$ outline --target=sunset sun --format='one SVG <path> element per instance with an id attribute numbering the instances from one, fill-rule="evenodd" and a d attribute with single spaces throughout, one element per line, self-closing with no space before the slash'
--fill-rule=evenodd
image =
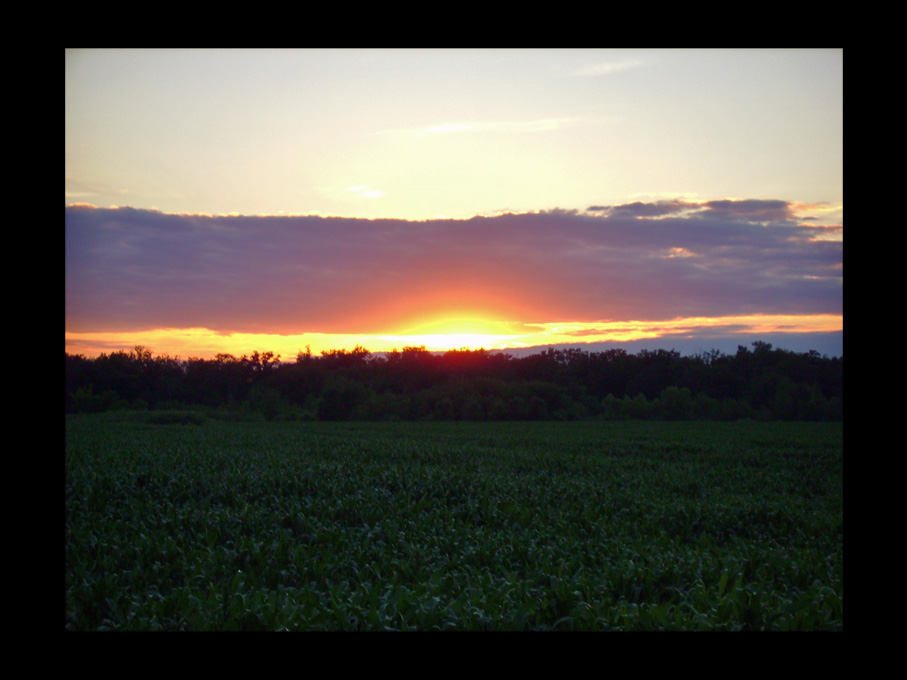
<path id="1" fill-rule="evenodd" d="M 405 338 L 409 344 L 417 346 L 423 345 L 431 351 L 458 349 L 496 349 L 506 347 L 508 342 L 518 336 L 507 328 L 507 324 L 483 318 L 442 317 L 411 326 L 400 337 Z"/>

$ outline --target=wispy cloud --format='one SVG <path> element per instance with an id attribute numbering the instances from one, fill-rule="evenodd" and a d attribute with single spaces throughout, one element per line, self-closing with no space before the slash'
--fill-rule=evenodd
<path id="1" fill-rule="evenodd" d="M 466 131 L 475 129 L 475 124 L 467 123 L 447 123 L 449 124 L 432 125 L 418 131 L 430 134 Z"/>
<path id="2" fill-rule="evenodd" d="M 589 65 L 574 71 L 574 76 L 587 77 L 605 76 L 618 72 L 630 69 L 638 68 L 644 65 L 644 61 L 633 59 L 629 60 L 609 61 Z"/>
<path id="3" fill-rule="evenodd" d="M 668 199 L 653 202 L 639 201 L 613 206 L 595 205 L 587 207 L 587 212 L 615 217 L 658 218 L 695 212 L 704 219 L 737 219 L 755 222 L 763 222 L 786 223 L 797 218 L 797 214 L 802 206 L 781 200 L 739 200 L 729 199 L 706 201 L 696 201 L 680 199 Z"/>
<path id="4" fill-rule="evenodd" d="M 347 191 L 356 197 L 369 199 L 380 198 L 384 196 L 385 192 L 367 185 L 355 185 L 347 188 Z"/>
<path id="5" fill-rule="evenodd" d="M 552 131 L 577 122 L 581 119 L 574 117 L 554 117 L 536 119 L 525 121 L 480 121 L 450 122 L 438 123 L 414 128 L 382 130 L 379 134 L 387 135 L 391 134 L 415 136 L 470 132 L 475 133 L 487 132 L 508 133 L 532 133 Z"/>

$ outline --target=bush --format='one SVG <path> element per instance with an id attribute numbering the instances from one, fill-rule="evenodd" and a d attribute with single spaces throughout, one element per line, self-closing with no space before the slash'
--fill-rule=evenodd
<path id="1" fill-rule="evenodd" d="M 691 392 L 688 388 L 680 388 L 672 386 L 665 389 L 659 394 L 658 405 L 662 418 L 669 420 L 687 420 L 691 419 L 693 412 L 693 400 Z"/>
<path id="2" fill-rule="evenodd" d="M 202 413 L 190 411 L 151 411 L 146 414 L 143 419 L 145 423 L 154 424 L 187 424 L 200 425 L 204 423 L 206 419 Z"/>
<path id="3" fill-rule="evenodd" d="M 322 391 L 317 413 L 319 421 L 340 421 L 352 419 L 360 405 L 365 403 L 370 395 L 370 391 L 362 384 L 339 375 L 331 375 Z"/>
<path id="4" fill-rule="evenodd" d="M 623 402 L 623 410 L 627 417 L 632 420 L 645 420 L 650 419 L 652 412 L 652 406 L 644 394 L 639 393 L 634 397 L 625 396 Z"/>
<path id="5" fill-rule="evenodd" d="M 249 397 L 250 407 L 263 415 L 265 419 L 269 421 L 274 420 L 285 410 L 286 406 L 277 390 L 273 388 L 260 385 L 256 385 L 250 390 Z"/>
<path id="6" fill-rule="evenodd" d="M 97 413 L 112 410 L 116 410 L 128 407 L 128 403 L 121 399 L 115 391 L 111 390 L 107 390 L 99 394 L 94 394 L 92 385 L 87 385 L 79 388 L 71 394 L 71 407 L 73 412 L 78 413 Z"/>

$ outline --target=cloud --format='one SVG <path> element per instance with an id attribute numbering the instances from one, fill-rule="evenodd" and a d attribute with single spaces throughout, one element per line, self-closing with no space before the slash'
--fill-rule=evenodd
<path id="1" fill-rule="evenodd" d="M 534 325 L 564 319 L 580 322 L 619 322 L 750 315 L 843 314 L 843 242 L 816 238 L 829 228 L 797 221 L 793 205 L 782 201 L 714 201 L 698 204 L 671 201 L 613 206 L 597 215 L 566 210 L 535 213 L 513 213 L 462 220 L 439 219 L 422 221 L 305 216 L 217 216 L 169 214 L 151 210 L 66 207 L 65 268 L 66 331 L 77 332 L 203 327 L 222 332 L 265 333 L 376 333 L 398 331 L 403 322 L 455 312 L 464 317 L 474 312 L 505 321 Z"/>
<path id="2" fill-rule="evenodd" d="M 469 124 L 452 123 L 448 124 L 444 124 L 428 126 L 421 131 L 431 134 L 449 132 L 456 132 L 469 130 L 474 128 L 475 124 Z"/>
<path id="3" fill-rule="evenodd" d="M 690 208 L 693 204 L 677 200 L 667 200 L 655 202 L 637 202 L 615 206 L 591 206 L 587 208 L 587 212 L 605 213 L 613 217 L 625 216 L 632 217 L 659 217 L 680 212 Z"/>
<path id="4" fill-rule="evenodd" d="M 384 197 L 385 192 L 367 185 L 355 185 L 347 188 L 347 191 L 351 193 L 358 198 L 374 199 Z"/>
<path id="5" fill-rule="evenodd" d="M 526 121 L 483 121 L 451 122 L 439 123 L 417 128 L 384 130 L 376 134 L 387 135 L 394 135 L 417 136 L 471 132 L 472 133 L 490 132 L 503 133 L 526 133 L 545 132 L 555 130 L 578 121 L 580 119 L 573 117 L 561 117 L 557 118 L 545 118 Z"/>
<path id="6" fill-rule="evenodd" d="M 609 75 L 621 71 L 629 69 L 637 68 L 644 65 L 644 62 L 639 60 L 623 60 L 621 61 L 614 61 L 592 64 L 582 68 L 574 72 L 574 76 L 585 77 L 593 77 Z"/>
<path id="7" fill-rule="evenodd" d="M 765 221 L 772 221 L 787 220 L 793 218 L 793 205 L 786 201 L 776 200 L 716 200 L 704 202 L 704 207 L 713 214 L 722 217 L 737 217 L 754 220 Z"/>
<path id="8" fill-rule="evenodd" d="M 800 206 L 781 200 L 760 200 L 756 199 L 740 200 L 727 199 L 698 202 L 676 199 L 651 202 L 636 202 L 613 206 L 593 205 L 586 209 L 589 213 L 604 213 L 611 217 L 629 217 L 652 218 L 692 211 L 699 211 L 702 216 L 707 218 L 714 217 L 725 219 L 739 219 L 760 222 L 783 222 L 795 218 L 795 212 Z"/>

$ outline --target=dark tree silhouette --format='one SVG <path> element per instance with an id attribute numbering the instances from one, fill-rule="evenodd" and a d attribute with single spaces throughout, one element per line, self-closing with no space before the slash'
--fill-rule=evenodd
<path id="1" fill-rule="evenodd" d="M 634 356 L 619 348 L 596 353 L 578 349 L 550 349 L 518 359 L 506 353 L 463 349 L 434 354 L 421 345 L 376 355 L 359 345 L 352 350 L 331 350 L 314 357 L 309 349 L 298 353 L 294 362 L 283 362 L 272 352 L 254 351 L 250 356 L 216 355 L 213 359 L 158 357 L 142 346 L 89 359 L 79 354 L 65 354 L 66 413 L 124 408 L 168 408 L 193 405 L 270 418 L 345 420 L 353 419 L 520 420 L 596 418 L 679 419 L 724 420 L 742 418 L 805 420 L 843 420 L 843 357 L 828 358 L 813 351 L 799 354 L 756 341 L 751 348 L 740 346 L 733 356 L 714 350 L 685 358 L 675 351 L 642 351 Z"/>

